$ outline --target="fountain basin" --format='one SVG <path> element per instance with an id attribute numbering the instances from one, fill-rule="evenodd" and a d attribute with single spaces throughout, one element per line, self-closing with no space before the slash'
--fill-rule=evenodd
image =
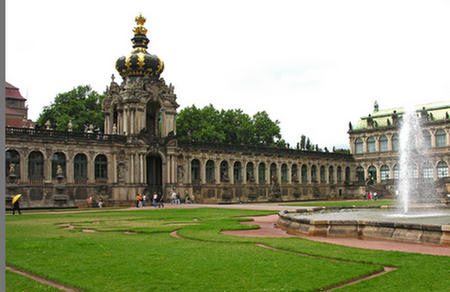
<path id="1" fill-rule="evenodd" d="M 425 214 L 418 210 L 410 216 L 394 216 L 397 209 L 384 206 L 379 206 L 368 208 L 351 208 L 347 207 L 337 208 L 328 208 L 322 207 L 292 210 L 284 210 L 279 213 L 278 226 L 291 233 L 303 234 L 313 236 L 342 237 L 350 237 L 364 239 L 383 239 L 407 242 L 430 244 L 436 244 L 450 246 L 450 209 L 433 209 L 433 214 Z M 361 216 L 365 214 L 369 216 Z"/>

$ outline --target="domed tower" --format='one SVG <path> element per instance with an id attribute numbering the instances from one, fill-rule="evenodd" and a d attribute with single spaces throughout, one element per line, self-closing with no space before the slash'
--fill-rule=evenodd
<path id="1" fill-rule="evenodd" d="M 149 41 L 146 35 L 148 30 L 143 26 L 146 20 L 141 14 L 135 18 L 137 26 L 133 30 L 135 36 L 131 39 L 133 49 L 129 55 L 120 57 L 116 62 L 116 68 L 123 80 L 120 86 L 115 82 L 113 74 L 111 84 L 107 88 L 105 97 L 103 101 L 103 109 L 105 113 L 105 134 L 133 135 L 141 135 L 163 137 L 176 134 L 176 110 L 178 106 L 174 92 L 174 88 L 171 83 L 168 87 L 164 80 L 160 75 L 164 69 L 164 64 L 160 58 L 147 52 Z"/>

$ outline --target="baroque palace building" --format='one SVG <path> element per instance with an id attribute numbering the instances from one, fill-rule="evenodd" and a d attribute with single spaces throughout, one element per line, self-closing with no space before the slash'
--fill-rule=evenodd
<path id="1" fill-rule="evenodd" d="M 138 193 L 144 192 L 148 195 L 158 192 L 166 196 L 173 190 L 183 195 L 188 193 L 199 203 L 228 203 L 233 202 L 307 200 L 316 199 L 359 198 L 367 188 L 367 178 L 369 174 L 373 176 L 375 185 L 381 185 L 388 178 L 395 178 L 398 140 L 398 127 L 395 121 L 384 124 L 391 114 L 387 112 L 378 111 L 364 118 L 354 127 L 350 126 L 351 154 L 308 151 L 255 146 L 201 143 L 193 141 L 179 141 L 176 134 L 177 98 L 172 84 L 168 85 L 160 76 L 164 69 L 164 64 L 160 58 L 147 52 L 149 40 L 146 35 L 145 18 L 138 15 L 132 41 L 132 53 L 116 60 L 116 67 L 123 80 L 119 85 L 113 76 L 102 105 L 105 117 L 104 134 L 95 133 L 91 130 L 85 133 L 63 132 L 50 130 L 51 124 L 45 129 L 35 129 L 27 127 L 6 127 L 6 172 L 8 176 L 6 188 L 7 200 L 17 193 L 23 194 L 22 207 L 86 206 L 86 199 L 91 195 L 97 200 L 102 199 L 109 205 L 129 205 Z M 431 161 L 433 178 L 437 179 L 447 175 L 449 135 L 447 105 L 427 110 L 431 141 L 431 147 L 436 155 Z"/>
<path id="2" fill-rule="evenodd" d="M 399 108 L 380 110 L 376 101 L 373 112 L 367 116 L 361 118 L 355 125 L 349 124 L 350 148 L 356 164 L 355 173 L 357 182 L 365 182 L 369 181 L 375 185 L 383 186 L 379 191 L 388 190 L 394 192 L 400 173 L 400 135 L 399 131 L 405 110 L 404 108 Z M 422 193 L 429 191 L 422 188 L 437 190 L 438 194 L 444 195 L 450 193 L 450 189 L 447 185 L 449 181 L 448 176 L 448 166 L 450 162 L 450 121 L 449 117 L 450 101 L 425 104 L 417 106 L 413 109 L 419 119 L 420 127 L 416 136 L 416 148 L 406 166 L 408 175 L 417 183 L 416 188 Z"/>

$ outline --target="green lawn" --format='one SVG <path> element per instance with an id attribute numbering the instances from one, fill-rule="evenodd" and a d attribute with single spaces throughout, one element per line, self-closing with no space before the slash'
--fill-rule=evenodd
<path id="1" fill-rule="evenodd" d="M 315 206 L 336 207 L 340 207 L 361 206 L 373 206 L 390 205 L 394 205 L 398 202 L 390 200 L 377 200 L 375 201 L 325 201 L 307 202 L 289 203 L 281 204 L 279 205 L 286 206 Z"/>
<path id="2" fill-rule="evenodd" d="M 399 270 L 336 291 L 448 291 L 450 275 L 450 261 L 448 257 L 365 250 L 314 242 L 298 238 L 246 238 L 220 234 L 221 230 L 253 228 L 239 223 L 234 217 L 271 214 L 270 211 L 198 208 L 200 209 L 168 209 L 86 213 L 67 213 L 6 216 L 6 264 L 85 291 L 268 291 L 319 291 L 324 288 L 381 270 L 383 265 L 394 266 Z M 47 288 L 21 288 L 36 284 L 31 280 L 7 273 L 7 291 L 55 291 Z M 286 250 L 316 256 L 311 257 L 258 247 L 254 243 L 261 243 Z M 193 240 L 185 240 L 171 237 L 170 232 L 175 230 L 180 236 Z M 70 223 L 75 229 L 66 231 L 60 224 Z M 83 229 L 98 230 L 94 233 L 80 232 Z M 125 231 L 136 232 L 131 235 Z"/>

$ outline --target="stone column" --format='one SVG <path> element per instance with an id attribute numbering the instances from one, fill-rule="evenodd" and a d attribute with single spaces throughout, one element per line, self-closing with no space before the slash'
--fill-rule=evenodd
<path id="1" fill-rule="evenodd" d="M 436 147 L 436 129 L 430 129 L 431 137 L 431 146 L 432 148 Z"/>
<path id="2" fill-rule="evenodd" d="M 92 151 L 88 153 L 87 158 L 87 182 L 90 183 L 94 183 L 95 181 L 95 160 L 94 162 L 95 156 L 95 152 Z"/>
<path id="3" fill-rule="evenodd" d="M 124 115 L 123 122 L 124 120 L 123 131 L 126 136 L 127 135 L 129 134 L 128 125 L 128 108 L 125 108 L 124 111 Z"/>
<path id="4" fill-rule="evenodd" d="M 288 184 L 292 184 L 292 169 L 293 163 L 286 163 L 287 167 L 287 182 Z M 297 176 L 298 178 L 298 173 Z"/>
<path id="5" fill-rule="evenodd" d="M 130 155 L 130 183 L 134 183 L 135 181 L 134 175 L 135 177 L 134 170 L 135 170 L 134 167 L 135 166 L 134 155 L 132 152 Z"/>
<path id="6" fill-rule="evenodd" d="M 221 160 L 217 161 L 215 161 L 215 174 L 214 172 L 215 178 L 215 182 L 216 184 L 220 184 L 221 183 L 220 178 L 220 166 Z"/>
<path id="7" fill-rule="evenodd" d="M 282 184 L 281 175 L 281 166 L 283 166 L 279 163 L 275 163 L 277 167 L 276 172 L 277 177 L 277 181 L 281 184 Z"/>
<path id="8" fill-rule="evenodd" d="M 20 177 L 19 182 L 24 182 L 22 183 L 29 182 L 28 171 L 28 157 L 29 153 L 25 150 L 21 150 L 20 152 L 19 150 L 20 156 Z"/>
<path id="9" fill-rule="evenodd" d="M 200 176 L 201 184 L 206 184 L 206 159 L 199 159 L 199 166 Z"/>
<path id="10" fill-rule="evenodd" d="M 52 152 L 50 149 L 46 149 L 46 152 L 45 152 L 43 165 L 44 169 L 44 182 L 51 182 L 52 180 L 52 174 L 51 169 L 52 163 Z"/>
<path id="11" fill-rule="evenodd" d="M 66 160 L 66 179 L 67 183 L 74 183 L 74 160 L 72 155 L 67 155 L 68 158 Z"/>
<path id="12" fill-rule="evenodd" d="M 112 183 L 117 183 L 117 172 L 116 174 L 117 166 L 116 155 L 117 154 L 113 153 L 111 155 L 111 172 L 110 181 L 114 182 Z"/>
<path id="13" fill-rule="evenodd" d="M 242 184 L 245 185 L 247 184 L 247 166 L 248 160 L 247 162 L 246 160 L 242 162 L 243 167 L 242 170 Z"/>

